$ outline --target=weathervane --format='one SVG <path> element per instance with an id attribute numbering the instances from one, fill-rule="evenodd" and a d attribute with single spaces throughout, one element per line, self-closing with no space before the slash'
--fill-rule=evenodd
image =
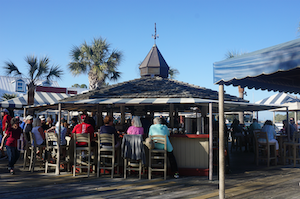
<path id="1" fill-rule="evenodd" d="M 155 34 L 151 36 L 153 37 L 151 38 L 154 38 L 154 45 L 156 45 L 156 38 L 159 38 L 159 36 L 160 35 L 156 34 L 156 22 L 155 24 Z"/>

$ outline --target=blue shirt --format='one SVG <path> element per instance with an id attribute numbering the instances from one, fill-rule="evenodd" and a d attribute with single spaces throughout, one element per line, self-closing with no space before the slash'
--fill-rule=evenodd
<path id="1" fill-rule="evenodd" d="M 169 131 L 166 125 L 160 124 L 153 124 L 155 125 L 151 125 L 149 131 L 149 136 L 152 135 L 150 136 L 157 135 L 164 135 L 162 136 L 166 135 L 167 137 L 166 136 L 167 142 L 167 150 L 168 152 L 172 152 L 173 150 L 172 144 L 171 144 L 168 136 L 170 135 L 169 132 Z M 155 143 L 155 148 L 160 149 L 164 149 L 164 145 L 163 144 Z"/>
<path id="2" fill-rule="evenodd" d="M 268 141 L 269 140 L 275 139 L 275 134 L 276 134 L 274 126 L 270 125 L 264 125 L 261 131 L 264 132 L 266 132 L 268 137 Z"/>

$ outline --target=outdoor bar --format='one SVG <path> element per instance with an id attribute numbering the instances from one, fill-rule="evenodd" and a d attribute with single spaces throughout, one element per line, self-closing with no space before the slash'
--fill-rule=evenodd
<path id="1" fill-rule="evenodd" d="M 54 109 L 72 111 L 85 111 L 92 112 L 96 117 L 96 123 L 98 128 L 103 125 L 102 123 L 104 115 L 118 115 L 120 120 L 116 127 L 122 135 L 128 126 L 126 122 L 126 117 L 131 116 L 140 116 L 142 120 L 147 120 L 150 125 L 154 117 L 164 115 L 169 118 L 168 126 L 171 133 L 170 138 L 181 175 L 191 175 L 195 176 L 200 175 L 209 176 L 210 181 L 212 179 L 213 165 L 213 148 L 218 148 L 218 138 L 217 133 L 212 132 L 218 132 L 218 123 L 215 118 L 218 113 L 218 92 L 213 90 L 170 79 L 167 76 L 168 67 L 157 47 L 153 46 L 146 58 L 140 67 L 141 71 L 141 78 L 108 86 L 82 94 L 71 96 L 56 103 L 41 105 L 28 106 L 27 108 L 39 111 L 50 109 Z M 227 112 L 267 110 L 274 108 L 278 108 L 278 106 L 270 106 L 250 104 L 245 100 L 224 93 L 224 110 Z M 56 173 L 59 174 L 59 160 L 57 166 Z"/>

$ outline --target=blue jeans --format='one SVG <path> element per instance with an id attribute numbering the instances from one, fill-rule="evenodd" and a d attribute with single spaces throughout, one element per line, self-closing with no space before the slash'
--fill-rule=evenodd
<path id="1" fill-rule="evenodd" d="M 8 168 L 9 170 L 14 169 L 14 165 L 17 161 L 20 155 L 20 153 L 17 148 L 17 147 L 6 146 L 9 163 L 8 164 Z"/>

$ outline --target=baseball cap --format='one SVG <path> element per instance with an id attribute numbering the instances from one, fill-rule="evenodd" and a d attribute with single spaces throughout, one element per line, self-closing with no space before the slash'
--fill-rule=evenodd
<path id="1" fill-rule="evenodd" d="M 39 115 L 39 119 L 42 120 L 46 120 L 46 118 L 45 117 L 41 115 L 40 117 Z"/>
<path id="2" fill-rule="evenodd" d="M 6 109 L 4 109 L 0 112 L 4 112 L 8 113 L 10 112 Z"/>
<path id="3" fill-rule="evenodd" d="M 30 120 L 34 118 L 30 115 L 29 114 L 26 118 L 26 120 Z"/>

